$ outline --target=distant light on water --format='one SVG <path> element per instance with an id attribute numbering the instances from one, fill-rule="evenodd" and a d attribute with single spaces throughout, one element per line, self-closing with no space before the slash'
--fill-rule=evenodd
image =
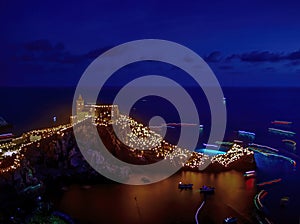
<path id="1" fill-rule="evenodd" d="M 211 149 L 196 149 L 195 151 L 199 153 L 204 153 L 204 154 L 213 156 L 216 155 L 225 154 L 227 153 L 222 151 Z"/>

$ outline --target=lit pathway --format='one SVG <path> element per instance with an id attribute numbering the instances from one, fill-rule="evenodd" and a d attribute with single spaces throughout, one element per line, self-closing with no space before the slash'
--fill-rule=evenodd
<path id="1" fill-rule="evenodd" d="M 198 214 L 201 209 L 205 203 L 205 200 L 204 200 L 198 209 L 195 215 L 195 220 L 197 224 L 199 224 L 198 219 Z"/>

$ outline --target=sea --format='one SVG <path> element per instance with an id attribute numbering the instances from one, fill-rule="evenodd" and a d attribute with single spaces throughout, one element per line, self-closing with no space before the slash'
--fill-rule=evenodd
<path id="1" fill-rule="evenodd" d="M 165 180 L 150 185 L 136 186 L 117 184 L 94 185 L 87 189 L 77 185 L 73 185 L 59 198 L 55 198 L 55 204 L 58 209 L 72 216 L 81 223 L 196 223 L 196 219 L 201 223 L 221 223 L 224 218 L 232 215 L 239 217 L 239 223 L 256 223 L 253 198 L 261 189 L 265 189 L 268 193 L 263 200 L 266 216 L 274 223 L 300 223 L 300 195 L 299 146 L 294 147 L 281 140 L 288 139 L 298 143 L 300 130 L 300 107 L 299 102 L 300 88 L 254 87 L 223 87 L 224 99 L 220 99 L 226 103 L 227 115 L 227 125 L 224 141 L 243 140 L 238 131 L 247 131 L 255 134 L 254 143 L 278 149 L 280 153 L 296 161 L 296 168 L 286 159 L 254 153 L 257 166 L 257 175 L 255 179 L 246 180 L 241 172 L 231 171 L 216 173 L 197 173 L 185 171 L 177 173 Z M 0 116 L 13 126 L 13 133 L 18 136 L 27 131 L 67 123 L 72 112 L 72 105 L 75 87 L 0 87 L 1 105 Z M 133 118 L 147 125 L 152 116 L 162 116 L 167 123 L 180 122 L 179 114 L 171 103 L 158 96 L 153 95 L 142 98 L 133 105 L 130 114 Z M 210 133 L 211 117 L 207 101 L 202 90 L 194 87 L 185 87 L 198 109 L 200 121 L 203 126 L 203 132 L 199 133 L 199 139 L 197 148 L 202 148 Z M 198 189 L 204 184 L 216 186 L 216 194 L 209 197 L 196 218 L 195 214 L 203 199 Z M 108 87 L 100 91 L 98 99 L 99 103 L 112 103 L 115 95 L 121 89 L 117 87 Z M 176 144 L 181 128 L 167 128 L 165 138 L 172 143 Z M 176 188 L 179 181 L 192 182 L 195 187 L 192 191 L 181 191 Z M 267 128 L 275 128 L 297 133 L 293 136 L 287 136 L 269 132 Z M 259 188 L 256 184 L 278 178 L 282 178 L 281 182 Z M 271 122 L 276 120 L 293 122 L 289 125 L 274 126 Z M 289 197 L 289 203 L 284 207 L 280 206 L 281 197 Z"/>

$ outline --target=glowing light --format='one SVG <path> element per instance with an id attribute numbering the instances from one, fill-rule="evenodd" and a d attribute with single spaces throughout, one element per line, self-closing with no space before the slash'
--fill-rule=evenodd
<path id="1" fill-rule="evenodd" d="M 12 163 L 13 165 L 3 168 L 0 169 L 0 173 L 4 173 L 9 172 L 16 169 L 20 167 L 20 163 L 21 159 L 25 156 L 21 152 L 26 151 L 26 147 L 27 147 L 35 143 L 39 144 L 40 140 L 47 138 L 54 135 L 55 134 L 59 131 L 69 130 L 72 126 L 71 124 L 67 124 L 65 125 L 60 125 L 55 127 L 37 130 L 33 130 L 25 133 L 20 137 L 15 139 L 14 138 L 15 142 L 13 141 L 9 143 L 1 144 L 0 146 L 2 150 L 2 152 L 1 156 L 2 156 L 6 159 L 11 158 L 9 157 L 14 157 Z M 20 144 L 16 144 L 17 140 L 23 142 Z M 39 137 L 33 139 L 32 136 L 37 136 Z"/>
<path id="2" fill-rule="evenodd" d="M 166 126 L 197 126 L 197 124 L 191 123 L 167 123 Z"/>
<path id="3" fill-rule="evenodd" d="M 261 201 L 262 197 L 262 195 L 266 195 L 266 191 L 265 190 L 261 190 L 256 196 L 255 194 L 254 201 L 255 205 L 257 209 L 261 211 L 263 208 L 264 207 Z"/>
<path id="4" fill-rule="evenodd" d="M 251 155 L 255 154 L 247 148 L 243 148 L 243 147 L 237 144 L 234 144 L 230 150 L 228 150 L 226 154 L 214 156 L 211 160 L 212 163 L 218 163 L 224 166 L 225 167 L 227 167 L 232 163 L 240 159 L 244 156 Z"/>
<path id="5" fill-rule="evenodd" d="M 292 124 L 292 122 L 284 121 L 280 121 L 274 120 L 276 121 L 272 121 L 271 123 L 277 125 L 275 124 L 280 125 L 288 125 Z"/>
<path id="6" fill-rule="evenodd" d="M 216 155 L 225 154 L 227 153 L 222 151 L 210 149 L 197 149 L 194 151 L 205 154 L 206 155 L 213 155 L 211 156 Z"/>
<path id="7" fill-rule="evenodd" d="M 235 143 L 231 142 L 228 142 L 216 141 L 215 143 L 219 145 L 224 145 L 231 146 Z"/>
<path id="8" fill-rule="evenodd" d="M 205 201 L 203 201 L 200 206 L 197 210 L 195 216 L 195 220 L 197 224 L 199 223 L 198 220 L 198 214 L 200 210 L 201 210 L 205 203 Z"/>
<path id="9" fill-rule="evenodd" d="M 211 147 L 218 148 L 219 146 L 211 144 L 207 144 L 203 143 L 203 145 L 207 147 Z"/>
<path id="10" fill-rule="evenodd" d="M 275 179 L 270 181 L 263 182 L 256 185 L 259 186 L 260 186 L 260 187 L 265 185 L 269 185 L 275 183 L 277 183 L 283 180 L 281 178 L 277 178 L 279 179 Z"/>
<path id="11" fill-rule="evenodd" d="M 17 154 L 19 152 L 15 150 L 16 151 L 6 151 L 6 152 L 2 154 L 2 156 L 7 157 L 9 157 L 13 155 L 13 154 Z"/>
<path id="12" fill-rule="evenodd" d="M 270 146 L 256 144 L 252 143 L 250 144 L 248 145 L 251 146 L 252 146 L 260 148 L 265 149 L 276 152 L 278 152 L 280 151 L 274 148 L 268 147 Z"/>
<path id="13" fill-rule="evenodd" d="M 242 135 L 251 135 L 255 136 L 255 133 L 244 131 L 239 130 L 238 133 Z"/>
<path id="14" fill-rule="evenodd" d="M 273 128 L 269 128 L 269 130 L 268 128 L 269 132 L 283 135 L 289 136 L 293 136 L 297 133 L 293 132 L 284 130 Z"/>
<path id="15" fill-rule="evenodd" d="M 292 149 L 296 150 L 296 142 L 292 140 L 288 139 L 284 139 L 281 141 L 287 144 L 289 144 L 294 148 Z"/>
<path id="16" fill-rule="evenodd" d="M 153 152 L 156 158 L 168 160 L 172 163 L 181 165 L 181 166 L 193 169 L 197 168 L 209 162 L 216 163 L 226 167 L 246 155 L 252 155 L 253 152 L 234 143 L 218 142 L 222 144 L 226 144 L 231 146 L 227 153 L 222 152 L 223 155 L 219 155 L 211 157 L 202 153 L 196 152 L 192 152 L 188 149 L 182 148 L 171 144 L 165 141 L 162 136 L 129 117 L 124 115 L 119 115 L 112 119 L 111 108 L 118 108 L 117 105 L 92 105 L 89 107 L 104 109 L 97 118 L 93 115 L 86 116 L 80 120 L 74 120 L 69 124 L 61 125 L 54 127 L 43 129 L 30 131 L 23 134 L 22 138 L 18 139 L 21 143 L 17 144 L 13 142 L 10 143 L 0 144 L 3 157 L 10 157 L 14 156 L 14 160 L 13 165 L 6 168 L 2 168 L 0 171 L 2 173 L 13 170 L 20 166 L 20 162 L 24 155 L 22 152 L 26 151 L 27 147 L 34 144 L 38 147 L 42 139 L 48 138 L 52 136 L 63 137 L 66 131 L 86 120 L 91 119 L 94 125 L 106 127 L 113 124 L 120 130 L 121 135 L 120 140 L 130 146 L 128 150 L 132 153 L 134 157 L 143 160 L 145 159 L 144 154 L 147 150 Z M 181 123 L 171 123 L 166 126 L 193 126 L 197 124 Z M 100 159 L 96 160 L 100 163 L 106 163 L 102 157 L 95 152 L 90 152 L 96 157 Z M 215 145 L 209 145 L 212 147 L 219 147 Z"/>
<path id="17" fill-rule="evenodd" d="M 296 166 L 296 161 L 290 158 L 285 156 L 272 153 L 264 153 L 268 156 L 272 156 L 280 158 L 282 158 L 288 161 L 294 166 Z"/>

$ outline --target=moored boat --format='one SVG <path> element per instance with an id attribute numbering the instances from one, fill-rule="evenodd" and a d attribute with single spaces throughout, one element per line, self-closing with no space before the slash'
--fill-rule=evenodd
<path id="1" fill-rule="evenodd" d="M 203 193 L 214 193 L 215 188 L 213 187 L 208 186 L 204 185 L 200 188 L 200 192 Z"/>
<path id="2" fill-rule="evenodd" d="M 180 189 L 192 189 L 193 188 L 193 184 L 189 183 L 190 184 L 185 184 L 181 182 L 179 182 L 178 187 Z"/>

